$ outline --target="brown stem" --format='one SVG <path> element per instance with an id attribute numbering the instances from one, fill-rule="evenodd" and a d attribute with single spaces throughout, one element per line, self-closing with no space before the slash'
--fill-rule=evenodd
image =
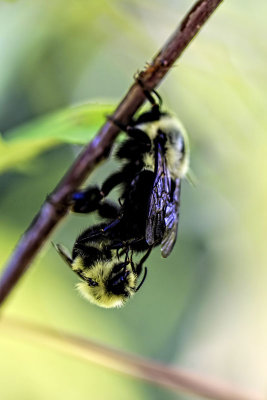
<path id="1" fill-rule="evenodd" d="M 15 335 L 21 341 L 24 337 L 31 342 L 36 342 L 43 347 L 44 345 L 82 359 L 87 360 L 127 375 L 150 382 L 150 383 L 180 392 L 188 392 L 195 395 L 215 400 L 263 400 L 265 396 L 262 396 L 258 393 L 252 392 L 244 388 L 239 388 L 220 380 L 204 376 L 204 375 L 180 368 L 168 366 L 162 363 L 147 359 L 106 346 L 85 338 L 31 323 L 14 319 L 8 319 L 4 318 L 0 324 L 1 332 L 7 333 L 9 337 Z"/>
<path id="2" fill-rule="evenodd" d="M 108 155 L 113 141 L 119 132 L 117 127 L 108 120 L 102 127 L 94 139 L 86 146 L 52 193 L 45 202 L 18 244 L 0 280 L 0 304 L 4 301 L 16 283 L 24 273 L 35 256 L 54 229 L 67 213 L 69 209 L 69 201 L 73 192 L 77 189 L 92 171 L 99 161 Z M 139 78 L 142 82 L 144 87 L 150 90 L 156 88 L 170 68 L 200 29 L 211 14 L 223 0 L 199 0 L 187 14 L 180 25 L 145 70 L 139 74 Z M 130 119 L 145 100 L 143 90 L 136 81 L 131 87 L 113 114 L 113 118 L 123 124 L 127 124 Z"/>

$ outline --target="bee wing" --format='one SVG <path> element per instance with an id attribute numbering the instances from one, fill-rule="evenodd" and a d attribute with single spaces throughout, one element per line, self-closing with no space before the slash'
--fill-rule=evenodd
<path id="1" fill-rule="evenodd" d="M 168 169 L 166 164 L 166 160 L 160 145 L 158 145 L 157 152 L 155 155 L 155 178 L 150 199 L 146 231 L 146 241 L 151 246 L 161 243 L 161 253 L 164 258 L 168 257 L 172 250 L 176 240 L 178 228 L 179 216 L 180 196 L 181 180 L 177 178 L 174 186 Z"/>
<path id="2" fill-rule="evenodd" d="M 175 182 L 175 188 L 172 195 L 172 198 L 167 202 L 165 212 L 165 230 L 163 238 L 161 242 L 161 254 L 164 258 L 168 257 L 171 252 L 176 241 L 177 233 L 178 229 L 179 215 L 180 199 L 181 181 L 178 177 Z"/>
<path id="3" fill-rule="evenodd" d="M 167 168 L 165 158 L 160 145 L 158 145 L 158 149 L 156 149 L 155 156 L 155 177 L 150 199 L 146 229 L 146 240 L 149 246 L 153 246 L 160 243 L 165 235 L 166 225 L 165 217 L 167 205 L 168 205 L 170 201 L 171 189 L 171 179 L 170 174 Z"/>

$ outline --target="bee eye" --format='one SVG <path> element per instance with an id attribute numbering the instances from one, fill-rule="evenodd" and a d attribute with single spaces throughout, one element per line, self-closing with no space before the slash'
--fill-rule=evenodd
<path id="1" fill-rule="evenodd" d="M 89 286 L 96 287 L 94 286 L 98 286 L 98 283 L 93 280 L 90 278 L 88 278 L 88 282 Z"/>

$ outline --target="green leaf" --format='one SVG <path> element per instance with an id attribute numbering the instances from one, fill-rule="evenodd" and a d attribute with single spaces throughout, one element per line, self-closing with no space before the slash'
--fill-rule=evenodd
<path id="1" fill-rule="evenodd" d="M 48 115 L 40 117 L 6 132 L 4 138 L 0 136 L 0 171 L 11 169 L 23 169 L 23 165 L 28 161 L 44 151 L 61 143 L 66 143 L 85 144 L 93 138 L 101 125 L 105 122 L 105 116 L 113 111 L 114 106 L 105 104 L 97 104 L 87 104 L 58 111 Z"/>
<path id="2" fill-rule="evenodd" d="M 105 122 L 105 116 L 113 111 L 114 106 L 110 104 L 98 104 L 92 103 L 62 110 L 34 120 L 13 129 L 5 133 L 5 139 L 10 142 L 19 141 L 28 141 L 32 139 L 48 139 L 52 144 L 51 139 L 60 142 L 80 144 L 84 144 L 91 140 L 95 135 L 100 126 Z"/>

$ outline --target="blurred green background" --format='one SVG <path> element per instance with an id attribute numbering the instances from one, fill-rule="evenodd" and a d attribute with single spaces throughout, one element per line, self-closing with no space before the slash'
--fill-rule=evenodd
<path id="1" fill-rule="evenodd" d="M 267 363 L 267 275 L 266 260 L 267 206 L 267 105 L 266 94 L 267 30 L 266 19 L 267 5 L 265 1 L 236 0 L 223 3 L 177 63 L 159 89 L 166 105 L 180 117 L 189 132 L 191 144 L 191 166 L 197 178 L 196 188 L 183 182 L 181 214 L 178 242 L 171 256 L 166 260 L 161 259 L 159 250 L 154 251 L 148 262 L 148 277 L 142 289 L 123 309 L 107 310 L 95 307 L 79 297 L 74 288 L 77 278 L 64 264 L 49 242 L 6 302 L 4 312 L 6 316 L 18 317 L 84 336 L 117 348 L 225 380 L 246 387 L 265 392 Z M 0 1 L 0 129 L 2 136 L 0 143 L 0 237 L 1 265 L 5 264 L 21 234 L 29 224 L 47 195 L 54 187 L 81 148 L 78 144 L 89 140 L 103 120 L 103 115 L 118 102 L 131 84 L 134 73 L 145 65 L 173 31 L 193 2 L 182 0 L 90 0 L 19 0 L 15 1 Z M 194 399 L 198 397 L 178 395 L 77 359 L 8 336 L 0 331 L 0 396 L 2 400 L 25 399 L 117 399 Z M 59 227 L 51 239 L 71 247 L 80 231 L 97 220 L 95 216 L 90 217 L 70 215 Z M 103 164 L 91 177 L 90 182 L 101 182 L 110 170 Z"/>

